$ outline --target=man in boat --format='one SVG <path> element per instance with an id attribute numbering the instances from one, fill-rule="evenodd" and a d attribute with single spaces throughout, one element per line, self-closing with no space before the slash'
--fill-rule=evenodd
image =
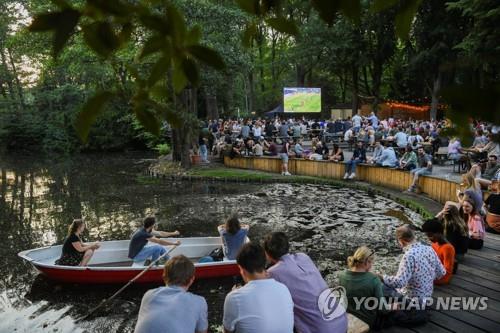
<path id="1" fill-rule="evenodd" d="M 195 277 L 195 268 L 192 262 L 186 257 L 182 255 L 178 255 L 168 260 L 164 268 L 163 278 L 166 286 L 147 291 L 143 297 L 138 316 L 138 320 L 135 329 L 135 333 L 149 333 L 164 332 L 187 333 L 206 333 L 208 329 L 207 309 L 208 309 L 206 300 L 202 297 L 187 291 L 194 281 Z"/>
<path id="2" fill-rule="evenodd" d="M 223 324 L 225 333 L 292 333 L 294 324 L 293 305 L 292 298 L 288 289 L 285 285 L 271 278 L 269 278 L 265 270 L 266 260 L 264 249 L 260 245 L 253 243 L 246 243 L 240 250 L 237 256 L 237 263 L 239 267 L 241 275 L 246 284 L 242 287 L 231 291 L 226 297 L 224 305 Z"/>
<path id="3" fill-rule="evenodd" d="M 128 257 L 135 262 L 140 262 L 150 258 L 154 261 L 164 254 L 165 254 L 166 250 L 163 246 L 180 245 L 180 241 L 173 242 L 158 238 L 156 237 L 170 237 L 179 235 L 179 231 L 170 232 L 166 232 L 154 230 L 156 225 L 156 221 L 155 217 L 146 217 L 143 223 L 143 227 L 137 230 L 132 237 L 129 246 L 129 252 Z M 155 245 L 145 246 L 149 242 L 156 243 Z"/>

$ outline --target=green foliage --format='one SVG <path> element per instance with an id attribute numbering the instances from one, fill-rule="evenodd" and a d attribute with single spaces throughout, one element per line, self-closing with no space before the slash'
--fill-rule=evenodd
<path id="1" fill-rule="evenodd" d="M 171 146 L 167 143 L 164 143 L 156 145 L 155 150 L 162 156 L 170 154 L 171 150 Z"/>

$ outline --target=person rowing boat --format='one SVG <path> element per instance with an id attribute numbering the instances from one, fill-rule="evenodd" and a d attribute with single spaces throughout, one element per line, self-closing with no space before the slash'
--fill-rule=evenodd
<path id="1" fill-rule="evenodd" d="M 134 261 L 134 264 L 143 262 L 147 259 L 154 261 L 164 254 L 167 250 L 163 246 L 178 245 L 182 243 L 178 240 L 173 242 L 158 238 L 159 237 L 168 237 L 177 236 L 180 234 L 178 230 L 171 232 L 155 231 L 156 221 L 155 217 L 146 217 L 143 223 L 143 227 L 137 230 L 133 235 L 130 242 L 128 257 Z M 157 243 L 153 245 L 146 246 L 148 242 Z"/>

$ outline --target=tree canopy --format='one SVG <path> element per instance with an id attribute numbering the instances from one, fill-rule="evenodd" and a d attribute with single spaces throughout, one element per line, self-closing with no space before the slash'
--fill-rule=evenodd
<path id="1" fill-rule="evenodd" d="M 198 118 L 241 115 L 260 115 L 281 103 L 283 86 L 313 86 L 323 88 L 323 110 L 329 110 L 333 105 L 349 103 L 357 110 L 361 98 L 377 106 L 379 102 L 388 99 L 431 104 L 434 117 L 438 104 L 447 103 L 453 120 L 463 128 L 471 115 L 499 124 L 499 33 L 496 26 L 500 15 L 500 4 L 493 0 L 372 0 L 281 0 L 176 0 L 108 1 L 94 0 L 64 1 L 17 0 L 0 3 L 0 138 L 3 146 L 12 149 L 30 149 L 69 152 L 82 149 L 126 149 L 132 147 L 153 146 L 161 141 L 162 122 L 167 121 L 181 130 L 183 138 Z"/>

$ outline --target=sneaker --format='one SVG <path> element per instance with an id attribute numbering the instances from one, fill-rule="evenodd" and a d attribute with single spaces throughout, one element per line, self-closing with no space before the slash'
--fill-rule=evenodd
<path id="1" fill-rule="evenodd" d="M 291 173 L 287 172 L 285 172 L 284 175 L 287 176 L 291 176 Z"/>
<path id="2" fill-rule="evenodd" d="M 410 187 L 405 191 L 409 193 L 414 193 L 415 192 L 415 188 L 412 186 Z"/>
<path id="3" fill-rule="evenodd" d="M 349 177 L 347 178 L 351 179 L 354 179 L 356 177 L 355 173 L 351 173 Z"/>
<path id="4" fill-rule="evenodd" d="M 343 178 L 343 179 L 347 179 L 349 176 L 348 172 L 347 174 L 346 172 Z"/>
<path id="5" fill-rule="evenodd" d="M 281 175 L 285 175 L 285 172 L 281 172 Z"/>

